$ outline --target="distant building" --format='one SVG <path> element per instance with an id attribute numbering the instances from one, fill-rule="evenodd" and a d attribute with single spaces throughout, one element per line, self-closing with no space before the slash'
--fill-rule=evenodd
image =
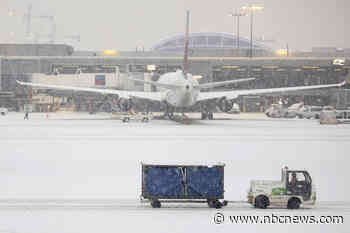
<path id="1" fill-rule="evenodd" d="M 0 44 L 0 56 L 70 56 L 72 55 L 74 51 L 73 47 L 68 45 L 62 44 Z"/>
<path id="2" fill-rule="evenodd" d="M 238 37 L 232 34 L 228 33 L 207 32 L 205 33 L 191 33 L 189 36 L 189 50 L 190 56 L 248 56 L 250 48 L 250 40 L 243 37 Z M 172 37 L 162 40 L 154 45 L 151 49 L 151 51 L 166 52 L 182 52 L 184 49 L 184 35 L 177 35 Z M 272 42 L 267 42 L 260 40 L 253 40 L 253 56 L 271 56 L 276 49 L 280 49 L 276 43 Z M 239 43 L 239 50 L 238 47 L 238 41 Z"/>

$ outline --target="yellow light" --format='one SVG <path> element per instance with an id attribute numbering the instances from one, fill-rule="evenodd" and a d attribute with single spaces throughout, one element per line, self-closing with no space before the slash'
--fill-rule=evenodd
<path id="1" fill-rule="evenodd" d="M 110 49 L 111 50 L 104 50 L 102 53 L 103 56 L 118 56 L 119 55 L 119 51 Z"/>
<path id="2" fill-rule="evenodd" d="M 287 56 L 288 54 L 287 49 L 280 49 L 276 51 L 276 54 L 279 56 Z"/>
<path id="3" fill-rule="evenodd" d="M 251 9 L 254 10 L 262 10 L 265 8 L 261 6 L 252 6 Z"/>
<path id="4" fill-rule="evenodd" d="M 249 11 L 260 11 L 264 9 L 264 8 L 263 6 L 255 5 L 251 4 L 253 5 L 249 5 L 241 7 L 242 10 Z"/>
<path id="5" fill-rule="evenodd" d="M 263 66 L 264 69 L 275 69 L 279 68 L 279 66 Z"/>
<path id="6" fill-rule="evenodd" d="M 155 71 L 156 69 L 156 65 L 147 65 L 147 70 L 150 71 Z"/>

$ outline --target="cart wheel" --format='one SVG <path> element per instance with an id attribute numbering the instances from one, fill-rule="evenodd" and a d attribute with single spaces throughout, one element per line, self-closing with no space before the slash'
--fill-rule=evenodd
<path id="1" fill-rule="evenodd" d="M 151 201 L 151 206 L 154 208 L 160 208 L 161 206 L 161 204 L 159 200 L 155 200 Z"/>
<path id="2" fill-rule="evenodd" d="M 214 208 L 218 209 L 222 208 L 223 205 L 220 201 L 216 200 L 215 200 L 214 204 Z"/>
<path id="3" fill-rule="evenodd" d="M 208 200 L 207 203 L 208 201 L 208 205 L 210 208 L 214 208 L 218 209 L 222 208 L 223 205 L 220 201 L 216 200 Z"/>
<path id="4" fill-rule="evenodd" d="M 214 208 L 214 200 L 207 200 L 208 207 L 210 208 Z"/>

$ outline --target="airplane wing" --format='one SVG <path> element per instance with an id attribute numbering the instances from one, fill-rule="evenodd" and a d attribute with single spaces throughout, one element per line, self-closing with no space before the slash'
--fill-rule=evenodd
<path id="1" fill-rule="evenodd" d="M 218 92 L 200 92 L 198 97 L 198 101 L 200 101 L 219 98 L 225 97 L 228 99 L 234 99 L 242 95 L 257 95 L 261 94 L 278 93 L 282 93 L 294 91 L 304 91 L 309 90 L 326 88 L 339 87 L 343 86 L 348 82 L 349 84 L 350 80 L 350 76 L 347 82 L 345 81 L 341 83 L 336 84 L 322 85 L 302 86 L 292 87 L 277 88 L 263 89 L 239 90 L 228 91 Z"/>
<path id="2" fill-rule="evenodd" d="M 197 86 L 195 87 L 202 89 L 206 89 L 222 86 L 224 86 L 228 84 L 232 84 L 236 83 L 245 82 L 253 80 L 255 80 L 255 78 L 246 78 L 244 79 L 240 79 L 225 81 L 219 82 L 215 82 L 200 84 Z"/>
<path id="3" fill-rule="evenodd" d="M 141 83 L 153 85 L 158 87 L 162 87 L 168 89 L 173 89 L 181 87 L 181 86 L 174 84 L 166 84 L 153 81 L 149 81 L 138 79 L 133 78 L 129 77 L 126 77 L 126 79 L 128 79 L 132 81 Z"/>
<path id="4" fill-rule="evenodd" d="M 143 99 L 147 99 L 155 101 L 163 101 L 165 96 L 164 97 L 164 93 L 160 92 L 152 92 L 130 91 L 119 90 L 107 89 L 98 89 L 94 88 L 76 87 L 66 86 L 54 85 L 50 85 L 34 83 L 22 82 L 17 80 L 17 83 L 21 85 L 36 87 L 50 89 L 69 90 L 73 91 L 88 92 L 92 92 L 96 93 L 105 94 L 117 95 L 121 98 L 129 98 L 134 97 Z"/>

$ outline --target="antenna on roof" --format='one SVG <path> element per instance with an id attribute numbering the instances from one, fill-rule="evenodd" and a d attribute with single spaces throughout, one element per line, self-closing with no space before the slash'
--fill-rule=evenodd
<path id="1" fill-rule="evenodd" d="M 186 12 L 186 28 L 184 42 L 184 57 L 183 66 L 183 70 L 185 77 L 186 78 L 187 78 L 188 66 L 188 52 L 189 34 L 189 19 L 190 13 L 188 9 Z"/>

